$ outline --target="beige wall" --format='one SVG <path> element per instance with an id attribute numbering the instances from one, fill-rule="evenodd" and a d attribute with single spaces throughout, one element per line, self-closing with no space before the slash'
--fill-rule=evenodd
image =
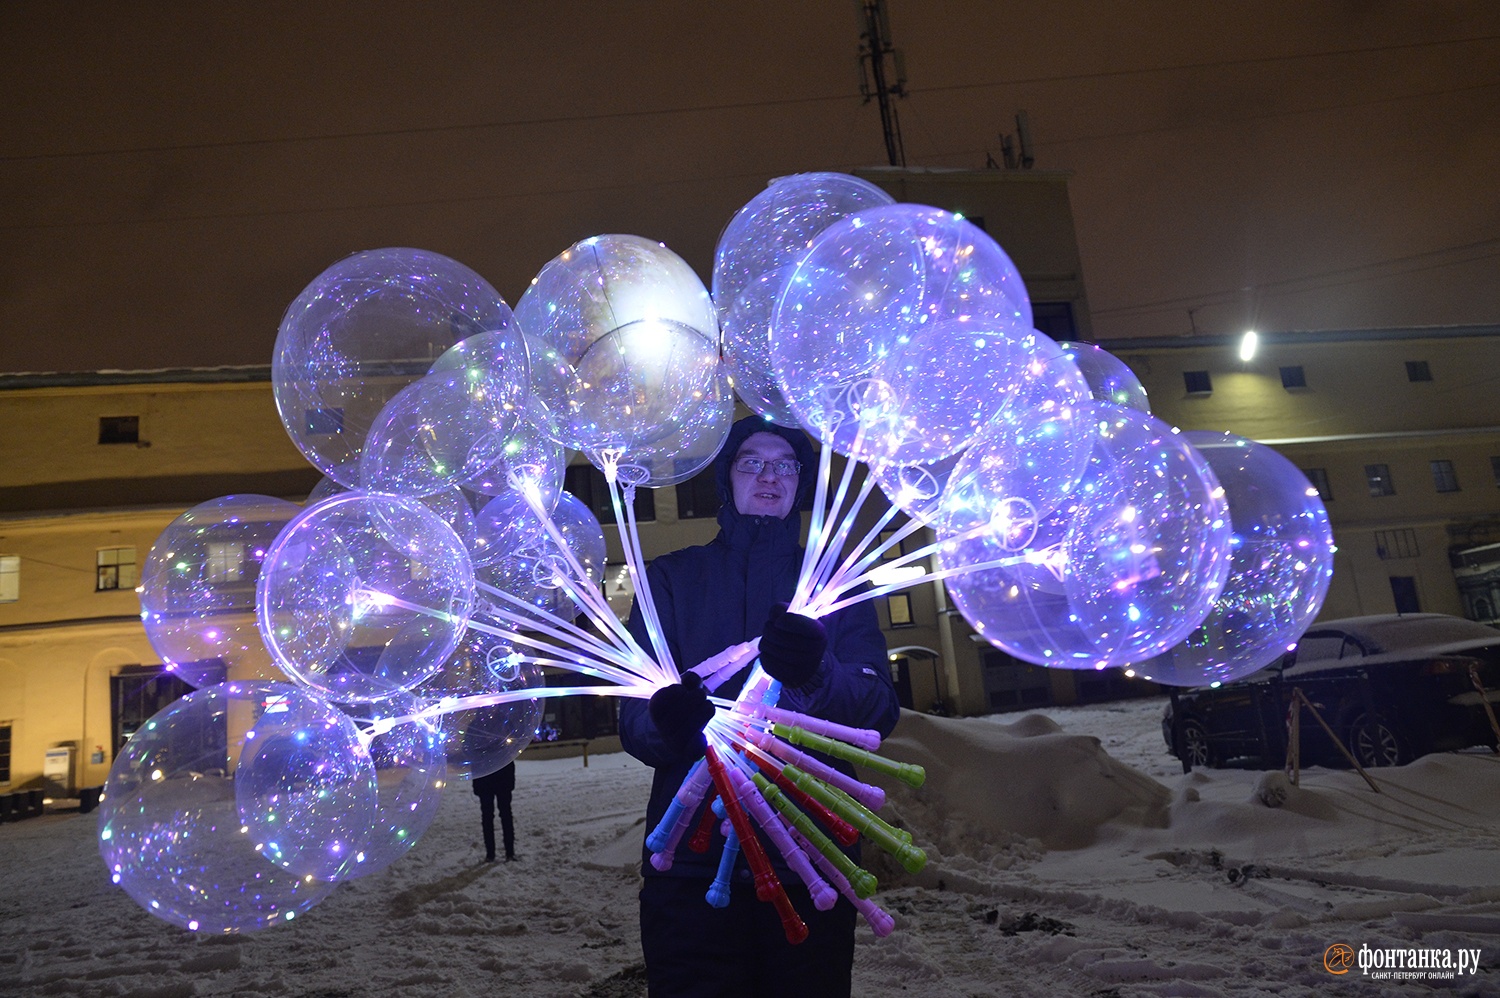
<path id="1" fill-rule="evenodd" d="M 1271 444 L 1301 469 L 1323 468 L 1332 494 L 1326 504 L 1338 548 L 1334 578 L 1321 618 L 1394 612 L 1391 576 L 1413 577 L 1422 610 L 1460 615 L 1463 611 L 1449 558 L 1449 549 L 1500 539 L 1500 489 L 1489 458 L 1500 455 L 1500 398 L 1487 385 L 1492 372 L 1500 367 L 1500 329 L 1482 327 L 1464 330 L 1412 330 L 1407 333 L 1285 334 L 1264 338 L 1253 361 L 1239 361 L 1237 338 L 1103 344 L 1133 368 L 1147 389 L 1153 412 L 1168 423 L 1190 430 L 1224 430 Z M 1410 530 L 1416 555 L 1382 558 L 1377 549 L 1377 533 Z M 1396 494 L 1371 496 L 1365 466 L 1387 464 Z M 1435 487 L 1431 461 L 1451 461 L 1460 490 L 1440 493 Z M 1208 395 L 1188 395 L 1182 372 L 1207 370 L 1214 390 Z M 1283 388 L 1280 367 L 1302 366 L 1306 388 Z M 1408 379 L 1407 361 L 1426 361 L 1433 380 L 1413 382 Z"/>

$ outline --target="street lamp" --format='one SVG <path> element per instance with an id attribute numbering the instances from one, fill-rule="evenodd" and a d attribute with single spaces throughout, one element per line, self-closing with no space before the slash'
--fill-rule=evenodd
<path id="1" fill-rule="evenodd" d="M 1258 345 L 1258 336 L 1254 330 L 1248 330 L 1242 337 L 1239 348 L 1239 357 L 1242 362 L 1247 362 L 1254 358 Z"/>

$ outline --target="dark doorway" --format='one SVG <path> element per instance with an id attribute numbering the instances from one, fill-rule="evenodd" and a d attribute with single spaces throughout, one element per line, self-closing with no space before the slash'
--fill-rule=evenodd
<path id="1" fill-rule="evenodd" d="M 1395 611 L 1400 614 L 1421 612 L 1414 577 L 1403 577 L 1391 576 L 1390 582 L 1395 605 Z"/>
<path id="2" fill-rule="evenodd" d="M 903 656 L 891 661 L 892 680 L 898 695 L 898 700 L 901 707 L 907 709 L 915 709 L 910 673 L 911 667 L 909 659 Z"/>
<path id="3" fill-rule="evenodd" d="M 192 691 L 192 687 L 177 677 L 164 672 L 159 666 L 126 666 L 110 679 L 113 744 L 117 754 L 139 727 L 156 714 L 184 695 Z"/>

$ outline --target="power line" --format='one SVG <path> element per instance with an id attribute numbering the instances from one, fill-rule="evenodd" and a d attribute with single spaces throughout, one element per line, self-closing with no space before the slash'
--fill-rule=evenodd
<path id="1" fill-rule="evenodd" d="M 856 92 L 805 97 L 781 98 L 637 110 L 510 119 L 458 124 L 368 130 L 270 138 L 257 138 L 3 156 L 0 162 L 41 161 L 249 147 L 463 132 L 498 129 L 749 110 L 861 100 Z M 1323 58 L 1363 55 L 1480 43 L 1500 40 L 1500 34 L 1285 55 L 1209 61 L 1074 74 L 1061 74 L 909 89 L 912 94 L 933 94 L 1053 83 L 1111 79 L 1129 76 L 1272 64 Z"/>
<path id="2" fill-rule="evenodd" d="M 1214 304 L 1216 300 L 1229 299 L 1250 292 L 1262 294 L 1283 289 L 1286 294 L 1306 292 L 1372 279 L 1380 275 L 1368 272 L 1428 260 L 1434 257 L 1495 247 L 1495 252 L 1480 253 L 1462 259 L 1437 262 L 1397 271 L 1401 274 L 1458 265 L 1500 256 L 1500 238 L 1493 238 L 1324 272 L 1257 284 L 1104 309 L 1092 309 L 1093 316 L 1119 316 L 1149 314 L 1191 304 Z"/>

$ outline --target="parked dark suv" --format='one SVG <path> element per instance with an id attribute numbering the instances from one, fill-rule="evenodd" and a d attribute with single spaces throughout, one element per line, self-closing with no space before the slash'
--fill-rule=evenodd
<path id="1" fill-rule="evenodd" d="M 1294 651 L 1276 665 L 1217 688 L 1195 688 L 1175 693 L 1163 719 L 1163 737 L 1185 768 L 1241 763 L 1275 769 L 1285 763 L 1288 736 L 1287 721 L 1293 690 L 1298 687 L 1363 766 L 1397 766 L 1429 752 L 1496 744 L 1496 737 L 1470 673 L 1472 663 L 1493 709 L 1500 709 L 1500 629 L 1437 613 L 1369 616 L 1318 622 L 1303 635 Z M 1299 712 L 1302 765 L 1348 766 L 1345 759 L 1307 710 Z"/>

